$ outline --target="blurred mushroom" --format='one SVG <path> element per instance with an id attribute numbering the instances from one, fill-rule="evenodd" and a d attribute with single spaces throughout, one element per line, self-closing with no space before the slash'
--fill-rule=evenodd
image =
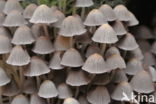
<path id="1" fill-rule="evenodd" d="M 89 7 L 93 5 L 93 3 L 94 5 L 93 0 L 76 0 L 76 7 Z"/>
<path id="2" fill-rule="evenodd" d="M 24 18 L 29 19 L 31 19 L 32 16 L 37 7 L 37 5 L 35 4 L 29 4 L 25 9 L 23 13 L 24 17 Z"/>
<path id="3" fill-rule="evenodd" d="M 32 93 L 30 100 L 30 104 L 46 104 L 46 101 L 38 96 L 39 95 L 33 94 Z"/>
<path id="4" fill-rule="evenodd" d="M 0 67 L 0 87 L 5 85 L 9 83 L 10 83 L 11 80 L 6 73 L 3 68 Z"/>
<path id="5" fill-rule="evenodd" d="M 64 104 L 81 104 L 74 98 L 66 98 L 63 103 Z"/>
<path id="6" fill-rule="evenodd" d="M 20 103 L 25 104 L 29 104 L 29 101 L 27 97 L 23 95 L 20 94 L 20 95 L 15 96 L 12 101 L 11 104 L 22 104 Z M 9 1 L 10 1 L 11 0 L 9 0 Z"/>

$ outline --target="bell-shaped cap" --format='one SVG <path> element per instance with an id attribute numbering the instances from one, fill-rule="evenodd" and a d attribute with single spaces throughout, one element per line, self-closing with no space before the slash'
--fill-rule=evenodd
<path id="1" fill-rule="evenodd" d="M 152 45 L 151 52 L 156 55 L 156 43 L 155 41 Z"/>
<path id="2" fill-rule="evenodd" d="M 66 37 L 59 35 L 58 35 L 54 43 L 54 46 L 55 50 L 60 51 L 64 51 L 72 47 L 70 43 L 72 42 L 70 40 L 72 39 L 70 37 Z"/>
<path id="3" fill-rule="evenodd" d="M 4 6 L 5 8 L 6 1 L 4 0 L 0 0 L 0 12 L 3 12 Z"/>
<path id="4" fill-rule="evenodd" d="M 134 50 L 130 51 L 130 56 L 133 57 L 137 58 L 137 59 L 141 60 L 145 57 L 144 56 L 140 48 L 139 47 Z"/>
<path id="5" fill-rule="evenodd" d="M 127 101 L 133 100 L 133 95 L 132 97 L 133 91 L 133 90 L 129 83 L 125 81 L 121 82 L 120 82 L 115 89 L 111 95 L 111 98 L 118 101 L 124 101 L 122 100 Z M 126 95 L 127 99 L 123 99 Z"/>
<path id="6" fill-rule="evenodd" d="M 60 29 L 59 34 L 66 37 L 71 37 L 76 35 L 80 35 L 86 32 L 86 30 L 82 22 L 81 18 L 77 15 L 73 16 L 70 16 L 66 17 L 63 21 Z"/>
<path id="7" fill-rule="evenodd" d="M 4 26 L 3 25 L 5 19 L 5 15 L 4 14 L 0 12 L 0 26 Z"/>
<path id="8" fill-rule="evenodd" d="M 92 81 L 93 84 L 96 85 L 106 85 L 111 81 L 111 77 L 110 74 L 106 73 L 102 74 L 100 74 L 96 75 Z"/>
<path id="9" fill-rule="evenodd" d="M 93 44 L 91 44 L 87 49 L 85 55 L 87 58 L 91 55 L 96 53 L 100 54 L 100 49 L 97 45 Z"/>
<path id="10" fill-rule="evenodd" d="M 78 100 L 80 103 L 81 104 L 89 104 L 89 101 L 88 103 L 87 99 L 85 95 L 81 95 Z"/>
<path id="11" fill-rule="evenodd" d="M 84 72 L 81 70 L 77 71 L 70 71 L 68 74 L 66 81 L 67 84 L 71 86 L 79 86 L 88 85 L 86 84 L 90 83 L 91 79 L 88 74 Z"/>
<path id="12" fill-rule="evenodd" d="M 148 70 L 150 73 L 152 77 L 152 81 L 155 82 L 156 82 L 156 70 L 153 66 L 149 66 L 148 69 L 150 70 Z"/>
<path id="13" fill-rule="evenodd" d="M 6 62 L 8 62 L 6 63 L 12 65 L 16 66 L 20 66 L 27 65 L 30 61 L 30 57 L 26 50 L 25 50 L 20 46 L 15 46 L 11 51 L 11 52 Z"/>
<path id="14" fill-rule="evenodd" d="M 94 4 L 93 0 L 76 0 L 76 7 L 89 7 L 93 5 Z"/>
<path id="15" fill-rule="evenodd" d="M 7 14 L 8 14 L 14 10 L 19 11 L 21 14 L 23 11 L 23 9 L 20 4 L 17 0 L 7 0 L 7 1 L 3 10 L 4 13 Z"/>
<path id="16" fill-rule="evenodd" d="M 136 33 L 135 37 L 139 39 L 152 39 L 153 38 L 153 34 L 151 30 L 149 29 L 151 28 L 146 27 L 148 26 L 142 25 L 140 27 L 139 25 L 135 31 L 135 35 Z"/>
<path id="17" fill-rule="evenodd" d="M 59 91 L 58 97 L 61 99 L 65 99 L 73 96 L 73 94 L 71 89 L 66 83 L 62 83 L 58 85 L 58 93 Z"/>
<path id="18" fill-rule="evenodd" d="M 122 35 L 125 35 L 127 32 L 122 22 L 118 20 L 116 20 L 112 27 L 113 27 L 113 28 L 116 33 L 116 35 L 120 35 L 118 36 Z"/>
<path id="19" fill-rule="evenodd" d="M 5 85 L 9 83 L 11 81 L 9 77 L 7 75 L 3 68 L 0 67 L 0 87 Z"/>
<path id="20" fill-rule="evenodd" d="M 107 56 L 106 63 L 109 69 L 113 70 L 118 68 L 122 68 L 120 69 L 125 68 L 126 68 L 126 65 L 124 59 L 118 54 L 114 54 L 112 55 L 108 57 Z"/>
<path id="21" fill-rule="evenodd" d="M 40 86 L 39 90 L 38 95 L 43 98 L 52 98 L 57 96 L 58 94 L 58 92 L 53 82 L 49 80 L 45 80 Z"/>
<path id="22" fill-rule="evenodd" d="M 143 53 L 150 52 L 149 49 L 150 51 L 152 46 L 147 40 L 143 39 L 138 39 L 137 42 L 140 48 Z"/>
<path id="23" fill-rule="evenodd" d="M 111 44 L 112 43 L 116 43 L 118 40 L 117 36 L 113 28 L 108 24 L 104 24 L 98 28 L 95 32 L 92 38 L 92 39 L 94 42 L 103 43 Z"/>
<path id="24" fill-rule="evenodd" d="M 118 46 L 120 49 L 127 50 L 133 50 L 139 47 L 133 35 L 129 33 L 128 33 L 118 42 Z"/>
<path id="25" fill-rule="evenodd" d="M 11 39 L 11 34 L 9 30 L 10 29 L 8 29 L 4 27 L 0 27 L 0 35 L 2 35 L 6 36 Z"/>
<path id="26" fill-rule="evenodd" d="M 31 23 L 44 23 L 48 24 L 53 23 L 57 21 L 57 19 L 54 14 L 54 12 L 53 14 L 51 8 L 50 8 L 47 6 L 43 4 L 39 6 L 38 6 L 34 12 L 32 18 L 30 20 Z"/>
<path id="27" fill-rule="evenodd" d="M 44 36 L 40 36 L 36 41 L 35 46 L 34 46 L 32 51 L 35 53 L 40 54 L 49 54 L 53 52 L 54 52 L 54 48 L 52 43 L 50 39 L 48 38 L 50 37 Z"/>
<path id="28" fill-rule="evenodd" d="M 30 104 L 46 104 L 46 100 L 45 100 L 41 98 L 37 95 L 36 94 L 32 94 L 30 98 Z"/>
<path id="29" fill-rule="evenodd" d="M 4 86 L 2 86 L 2 95 L 10 97 L 8 96 L 16 96 L 20 91 L 20 90 L 14 80 L 13 79 L 10 83 Z"/>
<path id="30" fill-rule="evenodd" d="M 94 74 L 99 74 L 104 73 L 109 71 L 109 70 L 105 62 L 103 57 L 99 54 L 95 53 L 95 54 L 90 55 L 85 62 L 85 63 L 82 68 L 83 70 L 89 73 Z"/>
<path id="31" fill-rule="evenodd" d="M 21 13 L 17 11 L 13 11 L 9 13 L 6 18 L 3 24 L 3 26 L 10 27 L 15 27 L 25 25 L 27 24 L 27 21 L 26 21 Z M 8 0 L 11 1 L 13 0 Z"/>
<path id="32" fill-rule="evenodd" d="M 138 20 L 133 13 L 129 11 L 130 20 L 128 22 L 128 26 L 135 26 L 139 24 L 139 21 Z"/>
<path id="33" fill-rule="evenodd" d="M 55 9 L 54 14 L 58 21 L 53 24 L 53 26 L 57 28 L 61 28 L 62 23 L 65 18 L 65 16 L 60 10 L 56 10 Z"/>
<path id="34" fill-rule="evenodd" d="M 113 77 L 113 82 L 118 83 L 122 82 L 123 81 L 128 81 L 128 79 L 123 69 L 117 69 L 114 76 Z"/>
<path id="35" fill-rule="evenodd" d="M 112 8 L 112 7 L 107 4 L 103 4 L 105 5 L 102 5 L 99 9 L 103 14 L 106 20 L 109 21 L 113 21 L 117 19 L 117 18 Z"/>
<path id="36" fill-rule="evenodd" d="M 68 49 L 64 54 L 61 61 L 61 65 L 67 66 L 70 67 L 79 67 L 83 65 L 84 63 L 82 58 L 80 54 L 76 49 L 72 48 L 70 49 Z"/>
<path id="37" fill-rule="evenodd" d="M 32 44 L 35 40 L 32 34 L 31 30 L 28 26 L 24 25 L 25 26 L 21 26 L 15 31 L 12 41 L 12 43 L 16 45 L 21 45 Z"/>
<path id="38" fill-rule="evenodd" d="M 111 47 L 106 51 L 105 56 L 107 58 L 115 54 L 121 55 L 120 54 L 120 52 L 117 47 L 113 46 Z"/>
<path id="39" fill-rule="evenodd" d="M 30 78 L 29 80 L 29 78 L 26 80 L 25 81 L 23 84 L 23 92 L 26 94 L 33 94 L 37 92 L 37 88 L 36 81 L 34 79 Z"/>
<path id="40" fill-rule="evenodd" d="M 10 52 L 12 48 L 11 41 L 9 37 L 4 34 L 5 35 L 1 34 L 0 35 L 0 54 L 5 54 Z"/>
<path id="41" fill-rule="evenodd" d="M 123 5 L 117 5 L 114 9 L 114 11 L 116 15 L 118 20 L 123 21 L 129 21 L 130 19 L 130 15 L 128 9 Z"/>
<path id="42" fill-rule="evenodd" d="M 30 104 L 28 98 L 26 96 L 22 95 L 18 95 L 16 96 L 15 96 L 10 104 Z M 8 0 L 10 1 L 12 0 Z"/>
<path id="43" fill-rule="evenodd" d="M 100 10 L 96 9 L 92 9 L 94 10 L 90 11 L 86 18 L 85 23 L 84 21 L 84 25 L 89 26 L 99 26 L 103 24 L 107 23 L 105 19 L 104 20 L 104 15 L 103 14 Z"/>
<path id="44" fill-rule="evenodd" d="M 29 4 L 25 9 L 23 13 L 24 17 L 24 18 L 29 19 L 31 18 L 33 14 L 37 7 L 37 5 L 35 4 Z"/>
<path id="45" fill-rule="evenodd" d="M 30 64 L 28 68 L 24 71 L 24 75 L 27 76 L 31 77 L 34 76 L 38 76 L 49 73 L 50 71 L 50 70 L 44 61 L 40 58 L 36 56 L 33 56 L 30 61 Z"/>
<path id="46" fill-rule="evenodd" d="M 134 75 L 138 73 L 139 71 L 143 70 L 142 62 L 136 58 L 131 58 L 127 63 L 127 67 L 125 68 L 125 72 L 129 75 Z"/>
<path id="47" fill-rule="evenodd" d="M 64 104 L 81 104 L 74 98 L 66 98 L 63 103 Z"/>
<path id="48" fill-rule="evenodd" d="M 43 29 L 42 26 L 44 25 L 41 24 L 33 24 L 31 28 L 32 33 L 34 38 L 36 39 L 42 35 L 43 35 L 43 31 L 42 33 Z"/>
<path id="49" fill-rule="evenodd" d="M 60 70 L 64 68 L 61 64 L 61 52 L 60 51 L 56 51 L 53 55 L 53 56 L 50 61 L 49 66 L 52 70 Z"/>
<path id="50" fill-rule="evenodd" d="M 144 54 L 143 65 L 146 66 L 155 65 L 156 64 L 156 60 L 154 56 L 151 52 L 147 52 L 145 53 Z"/>
<path id="51" fill-rule="evenodd" d="M 143 70 L 139 72 L 134 76 L 132 77 L 134 78 L 132 78 L 130 83 L 134 91 L 141 93 L 150 93 L 154 91 L 155 90 L 154 87 L 154 83 L 152 82 L 152 78 L 150 74 L 150 73 L 147 72 Z"/>
<path id="52" fill-rule="evenodd" d="M 95 89 L 90 91 L 87 95 L 87 100 L 92 104 L 109 104 L 111 100 L 110 101 L 110 96 L 108 91 L 106 87 L 102 86 L 97 86 Z"/>

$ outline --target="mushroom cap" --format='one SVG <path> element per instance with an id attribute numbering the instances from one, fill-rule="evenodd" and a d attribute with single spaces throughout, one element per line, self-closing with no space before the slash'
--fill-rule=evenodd
<path id="1" fill-rule="evenodd" d="M 64 51 L 72 47 L 70 43 L 72 42 L 70 40 L 72 39 L 70 37 L 66 37 L 59 35 L 58 35 L 54 43 L 54 46 L 55 50 L 60 51 Z"/>
<path id="2" fill-rule="evenodd" d="M 130 20 L 128 22 L 128 26 L 135 26 L 139 24 L 139 21 L 138 20 L 133 13 L 129 11 Z"/>
<path id="3" fill-rule="evenodd" d="M 90 11 L 85 20 L 84 25 L 89 26 L 99 26 L 106 23 L 108 22 L 105 20 L 104 21 L 104 16 L 102 12 L 101 11 L 97 9 L 92 9 L 94 10 Z"/>
<path id="4" fill-rule="evenodd" d="M 11 11 L 7 16 L 3 24 L 3 26 L 9 27 L 13 27 L 25 25 L 27 24 L 27 22 L 24 18 L 22 14 L 18 11 Z M 13 0 L 8 0 L 11 1 Z"/>
<path id="5" fill-rule="evenodd" d="M 28 68 L 24 71 L 24 75 L 27 76 L 31 77 L 34 76 L 38 76 L 49 73 L 50 71 L 50 70 L 44 61 L 40 58 L 36 56 L 33 56 L 30 61 L 30 64 Z"/>
<path id="6" fill-rule="evenodd" d="M 24 25 L 25 26 L 21 26 L 15 31 L 12 41 L 12 43 L 16 45 L 21 45 L 32 44 L 35 40 L 32 34 L 31 30 L 28 26 Z"/>
<path id="7" fill-rule="evenodd" d="M 129 83 L 125 81 L 121 82 L 120 82 L 115 89 L 111 95 L 111 98 L 118 101 L 122 101 L 124 96 L 124 94 L 129 98 L 125 99 L 123 99 L 129 101 L 133 99 L 132 97 L 133 91 L 133 90 Z"/>
<path id="8" fill-rule="evenodd" d="M 38 96 L 39 95 L 33 94 L 32 93 L 30 100 L 30 104 L 46 104 L 46 101 Z"/>
<path id="9" fill-rule="evenodd" d="M 105 56 L 107 58 L 113 55 L 113 54 L 117 54 L 120 55 L 120 52 L 117 47 L 113 46 L 111 47 L 106 51 Z"/>
<path id="10" fill-rule="evenodd" d="M 8 15 L 10 13 L 14 10 L 15 10 L 21 13 L 23 12 L 23 9 L 20 4 L 17 0 L 7 0 L 6 4 L 5 2 L 5 8 L 4 6 L 3 12 Z"/>
<path id="11" fill-rule="evenodd" d="M 81 70 L 77 70 L 79 71 L 70 71 L 67 77 L 66 82 L 68 85 L 73 86 L 79 86 L 88 85 L 86 84 L 90 83 L 91 79 L 91 77 L 89 77 L 89 75 Z"/>
<path id="12" fill-rule="evenodd" d="M 80 96 L 78 100 L 79 100 L 80 104 L 89 104 L 89 102 L 87 100 L 85 95 L 81 95 L 83 96 Z"/>
<path id="13" fill-rule="evenodd" d="M 26 50 L 25 50 L 20 46 L 15 46 L 11 51 L 11 52 L 6 62 L 8 62 L 6 63 L 12 65 L 16 66 L 20 66 L 27 65 L 30 61 L 30 57 Z"/>
<path id="14" fill-rule="evenodd" d="M 52 43 L 50 39 L 48 38 L 50 37 L 44 36 L 40 36 L 36 41 L 35 46 L 34 46 L 32 51 L 35 53 L 40 54 L 49 54 L 53 52 L 54 52 L 54 48 Z"/>
<path id="15" fill-rule="evenodd" d="M 123 69 L 117 69 L 115 75 L 113 77 L 113 82 L 118 83 L 122 82 L 123 81 L 128 81 L 128 79 Z"/>
<path id="16" fill-rule="evenodd" d="M 45 80 L 40 86 L 39 90 L 38 95 L 43 98 L 52 98 L 57 96 L 58 94 L 58 92 L 53 82 L 49 80 Z"/>
<path id="17" fill-rule="evenodd" d="M 6 36 L 11 39 L 11 35 L 10 31 L 6 28 L 4 27 L 0 27 L 0 35 L 2 35 Z"/>
<path id="18" fill-rule="evenodd" d="M 24 17 L 24 18 L 29 19 L 31 18 L 33 14 L 37 7 L 37 5 L 35 4 L 29 4 L 25 9 L 23 13 Z"/>
<path id="19" fill-rule="evenodd" d="M 103 4 L 105 5 L 102 5 L 99 9 L 103 14 L 107 21 L 113 21 L 117 19 L 117 18 L 114 11 L 113 11 L 112 7 L 107 4 Z"/>
<path id="20" fill-rule="evenodd" d="M 118 46 L 120 49 L 127 50 L 133 50 L 139 47 L 133 35 L 129 33 L 128 33 L 118 42 Z"/>
<path id="21" fill-rule="evenodd" d="M 69 16 L 64 19 L 61 25 L 60 29 L 59 34 L 66 37 L 71 37 L 77 35 L 81 35 L 86 32 L 86 30 L 83 24 L 81 18 L 77 15 L 73 15 L 75 16 Z"/>
<path id="22" fill-rule="evenodd" d="M 134 57 L 140 60 L 144 59 L 144 56 L 140 48 L 139 47 L 134 50 L 130 51 L 130 56 L 133 57 Z"/>
<path id="23" fill-rule="evenodd" d="M 3 12 L 4 6 L 5 8 L 6 1 L 4 0 L 0 0 L 0 12 Z"/>
<path id="24" fill-rule="evenodd" d="M 65 16 L 60 10 L 56 10 L 55 9 L 54 14 L 58 21 L 53 24 L 53 26 L 57 28 L 61 28 L 62 23 L 65 18 Z"/>
<path id="25" fill-rule="evenodd" d="M 150 73 L 147 72 L 143 70 L 139 72 L 134 76 L 133 77 L 130 82 L 131 85 L 134 91 L 141 93 L 150 93 L 154 91 L 155 90 L 154 87 L 154 83 L 152 82 L 152 78 L 150 74 Z"/>
<path id="26" fill-rule="evenodd" d="M 34 38 L 36 39 L 42 35 L 43 35 L 43 31 L 42 33 L 43 29 L 42 26 L 44 25 L 42 24 L 33 24 L 31 28 L 32 33 Z"/>
<path id="27" fill-rule="evenodd" d="M 152 66 L 149 66 L 149 71 L 152 77 L 152 81 L 155 82 L 156 82 L 156 75 L 155 77 L 156 73 L 156 69 Z"/>
<path id="28" fill-rule="evenodd" d="M 114 11 L 116 15 L 118 20 L 123 21 L 129 21 L 130 19 L 130 15 L 128 10 L 125 6 L 120 4 L 121 5 L 117 5 L 114 9 Z"/>
<path id="29" fill-rule="evenodd" d="M 110 103 L 111 99 L 110 101 L 110 96 L 108 91 L 106 87 L 102 86 L 97 86 L 94 90 L 90 91 L 87 95 L 87 100 L 92 104 L 106 104 Z"/>
<path id="30" fill-rule="evenodd" d="M 142 62 L 136 58 L 131 58 L 127 63 L 127 67 L 125 68 L 125 72 L 129 75 L 134 75 L 138 73 L 139 71 L 143 70 Z"/>
<path id="31" fill-rule="evenodd" d="M 12 48 L 11 41 L 9 37 L 4 34 L 5 35 L 1 34 L 3 35 L 0 35 L 0 54 L 5 54 L 10 52 Z"/>
<path id="32" fill-rule="evenodd" d="M 61 65 L 72 67 L 79 67 L 83 65 L 84 63 L 82 58 L 80 54 L 76 49 L 72 48 L 71 48 L 67 50 L 64 54 L 61 61 Z"/>
<path id="33" fill-rule="evenodd" d="M 113 27 L 113 28 L 116 33 L 116 35 L 120 35 L 118 36 L 122 35 L 125 35 L 127 33 L 126 29 L 121 21 L 117 20 L 116 20 L 112 27 Z"/>
<path id="34" fill-rule="evenodd" d="M 87 58 L 91 55 L 96 53 L 100 54 L 100 49 L 97 45 L 93 44 L 91 44 L 87 49 L 85 55 Z"/>
<path id="35" fill-rule="evenodd" d="M 114 54 L 110 56 L 106 59 L 106 61 L 107 67 L 112 70 L 114 69 L 121 68 L 126 68 L 126 65 L 124 59 L 118 54 Z"/>
<path id="36" fill-rule="evenodd" d="M 4 14 L 0 12 L 0 26 L 4 26 L 3 25 L 5 19 L 5 15 Z"/>
<path id="37" fill-rule="evenodd" d="M 54 12 L 53 14 L 51 8 L 50 8 L 47 6 L 43 4 L 39 6 L 38 6 L 34 12 L 31 19 L 30 20 L 31 23 L 44 23 L 48 24 L 53 23 L 57 21 L 57 19 L 54 14 Z"/>
<path id="38" fill-rule="evenodd" d="M 95 53 L 95 54 L 92 55 L 88 57 L 86 61 L 85 62 L 85 63 L 82 68 L 84 71 L 94 74 L 101 74 L 109 71 L 109 69 L 108 69 L 106 64 L 103 58 L 100 54 Z"/>
<path id="39" fill-rule="evenodd" d="M 104 24 L 98 28 L 95 32 L 92 38 L 92 39 L 94 42 L 103 43 L 111 44 L 112 43 L 116 43 L 118 40 L 117 36 L 115 32 L 112 27 L 108 24 Z"/>
<path id="40" fill-rule="evenodd" d="M 50 61 L 49 66 L 52 70 L 60 70 L 64 68 L 61 64 L 61 52 L 57 51 L 56 51 Z"/>
<path id="41" fill-rule="evenodd" d="M 93 5 L 94 4 L 93 0 L 76 0 L 76 7 L 89 7 Z"/>
<path id="42" fill-rule="evenodd" d="M 145 53 L 144 54 L 143 65 L 146 66 L 155 65 L 156 61 L 156 60 L 154 56 L 151 52 L 147 52 Z"/>
<path id="43" fill-rule="evenodd" d="M 64 104 L 81 104 L 74 98 L 66 98 L 63 103 Z"/>
<path id="44" fill-rule="evenodd" d="M 58 96 L 61 100 L 62 99 L 68 98 L 73 96 L 73 94 L 71 89 L 66 83 L 62 83 L 58 85 L 58 92 L 59 92 Z"/>
<path id="45" fill-rule="evenodd" d="M 5 85 L 9 83 L 10 83 L 11 80 L 10 79 L 7 75 L 3 68 L 0 67 L 0 87 Z"/>
<path id="46" fill-rule="evenodd" d="M 137 42 L 140 48 L 143 53 L 143 54 L 147 52 L 151 52 L 148 50 L 151 50 L 152 45 L 147 41 L 144 39 L 139 39 L 141 40 L 137 40 Z"/>
<path id="47" fill-rule="evenodd" d="M 25 104 L 29 104 L 29 101 L 27 97 L 23 95 L 18 95 L 14 97 L 11 103 L 12 104 L 22 104 L 20 103 Z M 8 0 L 10 1 L 12 0 Z"/>
<path id="48" fill-rule="evenodd" d="M 151 52 L 156 55 L 156 43 L 155 41 L 152 45 Z"/>

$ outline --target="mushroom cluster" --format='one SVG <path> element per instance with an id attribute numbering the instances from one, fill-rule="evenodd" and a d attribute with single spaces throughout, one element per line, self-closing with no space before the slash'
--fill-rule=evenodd
<path id="1" fill-rule="evenodd" d="M 94 5 L 93 0 L 76 0 L 74 5 L 72 14 L 67 14 L 60 8 L 56 6 L 49 7 L 46 5 L 29 4 L 24 10 L 22 7 L 19 0 L 0 0 L 0 104 L 126 104 L 124 103 L 132 104 L 133 98 L 130 96 L 134 93 L 148 94 L 152 94 L 156 97 L 155 87 L 154 83 L 156 80 L 156 71 L 152 65 L 156 64 L 144 64 L 144 57 L 140 48 L 135 39 L 135 38 L 128 28 L 139 24 L 138 19 L 123 5 L 118 5 L 113 8 L 107 4 L 103 4 L 98 8 L 90 10 L 89 7 Z M 78 12 L 76 8 L 80 8 L 82 10 Z M 124 95 L 126 95 L 128 99 L 123 99 Z M 151 58 L 152 56 L 148 55 L 147 58 Z"/>

